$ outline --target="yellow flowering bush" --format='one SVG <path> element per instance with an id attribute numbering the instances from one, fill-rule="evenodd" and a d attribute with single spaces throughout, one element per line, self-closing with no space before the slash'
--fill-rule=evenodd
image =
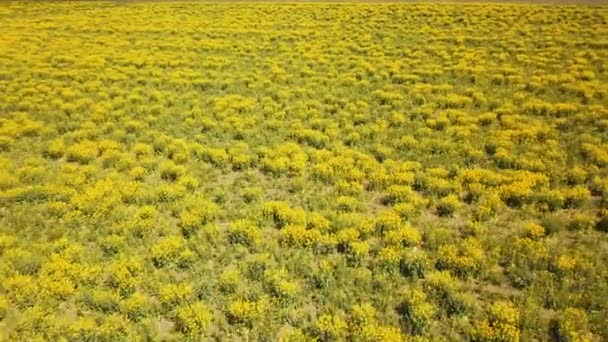
<path id="1" fill-rule="evenodd" d="M 190 305 L 181 306 L 176 309 L 175 318 L 175 322 L 178 329 L 186 334 L 198 336 L 206 331 L 210 325 L 213 317 L 207 305 L 202 302 L 197 302 Z"/>
<path id="2" fill-rule="evenodd" d="M 161 178 L 168 181 L 176 181 L 186 173 L 186 168 L 180 165 L 176 165 L 173 161 L 169 160 L 162 163 L 159 167 Z"/>
<path id="3" fill-rule="evenodd" d="M 104 312 L 114 312 L 118 311 L 120 302 L 120 298 L 119 293 L 111 290 L 99 289 L 98 291 L 97 289 L 86 294 L 85 302 L 92 308 Z"/>
<path id="4" fill-rule="evenodd" d="M 188 301 L 192 297 L 194 292 L 191 285 L 187 283 L 179 283 L 175 284 L 167 284 L 160 287 L 158 297 L 163 305 L 171 305 L 182 304 Z"/>
<path id="5" fill-rule="evenodd" d="M 110 284 L 122 293 L 130 293 L 134 291 L 139 282 L 138 276 L 142 271 L 142 265 L 136 260 L 126 258 L 122 258 L 111 264 L 108 269 L 109 273 L 108 279 Z"/>
<path id="6" fill-rule="evenodd" d="M 377 219 L 376 224 L 376 229 L 381 232 L 386 232 L 393 231 L 398 229 L 403 225 L 402 220 L 400 216 L 397 212 L 393 211 L 385 211 L 381 213 Z"/>
<path id="7" fill-rule="evenodd" d="M 429 297 L 433 299 L 437 305 L 441 307 L 443 312 L 444 312 L 448 315 L 460 315 L 464 314 L 472 308 L 470 297 L 469 297 L 461 292 L 461 283 L 458 279 L 453 277 L 448 271 L 434 271 L 428 273 L 425 277 L 423 287 Z"/>
<path id="8" fill-rule="evenodd" d="M 585 312 L 580 309 L 568 307 L 559 314 L 557 319 L 553 324 L 552 329 L 559 338 L 564 341 L 594 341 L 596 338 L 593 333 L 589 331 L 589 321 Z"/>
<path id="9" fill-rule="evenodd" d="M 356 211 L 356 210 L 359 205 L 358 201 L 356 198 L 345 196 L 339 196 L 335 201 L 336 210 L 346 212 Z"/>
<path id="10" fill-rule="evenodd" d="M 324 314 L 317 318 L 316 327 L 323 338 L 327 339 L 338 340 L 346 338 L 348 331 L 348 326 L 346 321 L 342 319 L 339 315 L 335 314 Z"/>
<path id="11" fill-rule="evenodd" d="M 72 162 L 77 162 L 81 164 L 87 164 L 91 162 L 97 158 L 99 154 L 98 147 L 96 143 L 92 141 L 85 141 L 66 147 L 66 160 Z"/>
<path id="12" fill-rule="evenodd" d="M 249 325 L 257 319 L 260 315 L 264 315 L 269 308 L 270 304 L 268 298 L 262 297 L 255 301 L 253 301 L 238 299 L 231 301 L 228 305 L 227 310 L 229 318 L 237 322 L 242 323 Z"/>
<path id="13" fill-rule="evenodd" d="M 161 267 L 173 264 L 184 266 L 188 265 L 195 257 L 194 253 L 186 246 L 184 239 L 178 236 L 169 236 L 159 240 L 156 244 L 151 247 L 150 251 L 151 257 L 157 267 Z"/>
<path id="14" fill-rule="evenodd" d="M 419 278 L 423 278 L 427 271 L 431 268 L 431 264 L 429 259 L 425 252 L 420 249 L 415 247 L 404 252 L 401 257 L 399 261 L 399 266 L 401 273 L 405 276 Z"/>
<path id="15" fill-rule="evenodd" d="M 400 312 L 407 325 L 407 331 L 415 335 L 422 334 L 428 327 L 437 310 L 437 309 L 433 304 L 429 302 L 425 293 L 422 289 L 414 289 L 407 293 L 405 301 L 401 305 L 399 309 Z"/>
<path id="16" fill-rule="evenodd" d="M 437 264 L 439 268 L 451 270 L 458 275 L 464 277 L 474 274 L 480 270 L 484 257 L 483 250 L 480 243 L 475 238 L 471 237 L 466 239 L 460 246 L 451 245 L 451 244 L 440 246 L 438 253 L 438 259 Z"/>
<path id="17" fill-rule="evenodd" d="M 520 341 L 519 312 L 510 302 L 499 301 L 494 303 L 489 310 L 488 319 L 480 322 L 475 332 L 474 340 L 482 341 Z"/>
<path id="18" fill-rule="evenodd" d="M 539 239 L 545 236 L 546 232 L 544 227 L 540 225 L 533 223 L 529 223 L 524 226 L 524 235 L 532 239 Z"/>
<path id="19" fill-rule="evenodd" d="M 306 223 L 306 214 L 303 210 L 299 209 L 292 209 L 287 203 L 283 202 L 275 201 L 264 203 L 263 210 L 262 214 L 266 217 L 272 219 L 277 226 L 277 227 L 281 228 L 289 224 L 293 224 L 295 225 L 299 224 L 301 225 Z"/>
<path id="20" fill-rule="evenodd" d="M 63 140 L 61 139 L 57 139 L 50 141 L 46 147 L 46 149 L 44 155 L 55 159 L 60 158 L 64 155 L 65 151 L 66 148 Z"/>
<path id="21" fill-rule="evenodd" d="M 134 320 L 138 320 L 147 315 L 151 308 L 150 298 L 146 294 L 139 292 L 135 292 L 125 299 L 120 304 L 121 311 L 125 313 L 128 317 Z"/>
<path id="22" fill-rule="evenodd" d="M 272 293 L 276 296 L 283 299 L 287 299 L 296 297 L 301 291 L 301 287 L 299 283 L 290 279 L 288 272 L 284 269 L 279 269 L 275 270 L 271 269 L 264 272 L 264 279 Z"/>
<path id="23" fill-rule="evenodd" d="M 409 186 L 405 185 L 391 185 L 387 190 L 388 193 L 384 201 L 388 204 L 395 204 L 405 202 L 409 202 L 414 195 L 413 189 Z"/>
<path id="24" fill-rule="evenodd" d="M 454 212 L 455 212 L 462 207 L 462 205 L 457 196 L 453 195 L 449 195 L 439 200 L 437 207 L 437 211 L 440 216 L 452 216 Z"/>
<path id="25" fill-rule="evenodd" d="M 179 225 L 184 236 L 188 237 L 196 232 L 200 227 L 213 221 L 217 217 L 218 211 L 217 205 L 210 201 L 197 198 L 193 198 L 186 204 L 186 208 L 179 213 Z"/>
<path id="26" fill-rule="evenodd" d="M 9 301 L 5 297 L 1 296 L 3 297 L 0 297 L 0 321 L 1 321 L 7 316 L 10 305 Z"/>
<path id="27" fill-rule="evenodd" d="M 399 245 L 405 247 L 417 246 L 421 243 L 422 239 L 420 232 L 406 224 L 403 224 L 401 227 L 395 230 L 388 231 L 385 235 L 385 240 L 387 244 L 394 245 Z"/>
<path id="28" fill-rule="evenodd" d="M 259 243 L 263 236 L 260 228 L 254 222 L 246 220 L 237 220 L 231 224 L 228 233 L 228 238 L 231 243 L 238 243 L 250 246 L 255 246 Z"/>
<path id="29" fill-rule="evenodd" d="M 310 247 L 314 246 L 321 240 L 322 234 L 318 230 L 314 229 L 307 229 L 303 226 L 299 225 L 288 225 L 283 227 L 280 233 L 280 241 L 289 246 L 295 246 Z"/>

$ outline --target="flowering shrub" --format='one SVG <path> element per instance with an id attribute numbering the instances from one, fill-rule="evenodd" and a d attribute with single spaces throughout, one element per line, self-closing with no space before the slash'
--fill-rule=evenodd
<path id="1" fill-rule="evenodd" d="M 474 238 L 467 238 L 462 244 L 461 246 L 448 245 L 444 245 L 439 248 L 439 252 L 437 264 L 438 268 L 451 270 L 456 274 L 463 277 L 473 275 L 480 270 L 484 256 L 483 250 L 479 242 Z"/>
<path id="2" fill-rule="evenodd" d="M 315 229 L 307 229 L 303 226 L 299 225 L 288 225 L 283 227 L 280 233 L 280 241 L 285 244 L 289 246 L 295 246 L 310 247 L 314 246 L 321 241 L 322 236 L 321 232 Z"/>
<path id="3" fill-rule="evenodd" d="M 230 319 L 234 321 L 239 323 L 243 323 L 247 325 L 251 325 L 256 319 L 265 313 L 268 309 L 270 304 L 267 298 L 261 298 L 256 301 L 240 300 L 238 299 L 231 302 L 228 305 L 227 311 Z"/>
<path id="4" fill-rule="evenodd" d="M 489 310 L 488 319 L 482 321 L 476 329 L 474 339 L 481 341 L 520 341 L 519 313 L 512 303 L 508 302 L 500 301 L 493 304 Z"/>
<path id="5" fill-rule="evenodd" d="M 188 301 L 193 295 L 193 290 L 191 285 L 186 283 L 179 283 L 177 284 L 170 284 L 164 285 L 160 287 L 158 296 L 162 304 L 169 305 L 182 304 Z"/>
<path id="6" fill-rule="evenodd" d="M 414 289 L 408 293 L 406 299 L 401 305 L 399 310 L 408 327 L 409 333 L 417 335 L 422 334 L 427 329 L 437 310 L 433 304 L 428 302 L 427 297 L 424 291 L 420 289 Z"/>
<path id="7" fill-rule="evenodd" d="M 231 243 L 238 243 L 250 246 L 255 246 L 259 243 L 263 236 L 261 231 L 259 227 L 253 222 L 245 220 L 237 220 L 231 224 L 228 233 L 228 237 Z"/>
<path id="8" fill-rule="evenodd" d="M 303 210 L 299 209 L 294 209 L 290 208 L 288 204 L 284 202 L 272 201 L 274 202 L 270 202 L 264 203 L 263 212 L 264 217 L 270 218 L 273 220 L 277 227 L 281 228 L 289 224 L 298 224 L 302 225 L 306 223 L 306 214 Z"/>
<path id="9" fill-rule="evenodd" d="M 145 294 L 140 292 L 135 292 L 129 297 L 123 301 L 120 306 L 121 307 L 121 311 L 125 313 L 130 319 L 134 320 L 138 320 L 147 315 L 150 310 L 150 301 L 149 297 Z"/>
<path id="10" fill-rule="evenodd" d="M 136 260 L 123 258 L 125 259 L 119 259 L 109 266 L 109 283 L 122 293 L 132 293 L 135 289 L 139 281 L 138 277 L 142 271 L 142 265 Z"/>
<path id="11" fill-rule="evenodd" d="M 296 297 L 301 293 L 301 287 L 299 283 L 295 281 L 290 279 L 289 275 L 285 269 L 279 269 L 277 270 L 267 270 L 264 274 L 264 279 L 267 284 L 273 295 L 282 299 L 288 299 Z"/>
<path id="12" fill-rule="evenodd" d="M 395 230 L 388 231 L 385 235 L 385 241 L 389 244 L 396 245 L 400 245 L 404 247 L 408 247 L 415 246 L 420 244 L 422 240 L 421 234 L 415 229 L 406 225 L 403 225 Z"/>
<path id="13" fill-rule="evenodd" d="M 87 164 L 91 162 L 97 158 L 99 154 L 98 147 L 96 143 L 92 141 L 85 141 L 72 145 L 66 148 L 66 160 L 72 162 L 77 162 L 81 164 Z M 51 154 L 56 156 L 58 153 Z M 53 153 L 52 151 L 49 152 Z"/>
<path id="14" fill-rule="evenodd" d="M 413 248 L 405 252 L 401 258 L 399 263 L 399 267 L 401 272 L 404 276 L 418 278 L 423 278 L 424 276 L 431 267 L 430 262 L 425 252 L 417 248 Z"/>
<path id="15" fill-rule="evenodd" d="M 196 336 L 202 333 L 208 328 L 212 321 L 212 315 L 207 305 L 201 302 L 197 302 L 190 305 L 178 307 L 175 316 L 175 322 L 178 329 L 186 334 L 190 334 Z"/>
<path id="16" fill-rule="evenodd" d="M 64 155 L 65 151 L 65 145 L 63 140 L 61 139 L 55 139 L 57 140 L 50 141 L 46 147 L 45 154 L 47 156 L 55 159 L 60 158 Z"/>
<path id="17" fill-rule="evenodd" d="M 440 306 L 447 315 L 461 315 L 471 308 L 467 299 L 460 291 L 460 282 L 451 276 L 449 272 L 443 271 L 434 271 L 427 275 L 424 280 L 424 288 L 430 297 L 434 299 L 438 306 Z"/>
<path id="18" fill-rule="evenodd" d="M 180 212 L 179 217 L 179 225 L 184 236 L 188 237 L 196 232 L 200 227 L 213 221 L 217 217 L 218 211 L 217 205 L 210 201 L 198 198 L 190 199 L 185 206 L 185 209 Z"/>
<path id="19" fill-rule="evenodd" d="M 343 320 L 340 316 L 336 315 L 328 314 L 323 314 L 317 319 L 316 326 L 319 332 L 320 336 L 326 339 L 332 339 L 337 340 L 342 339 L 346 337 L 348 332 L 348 327 L 347 322 Z"/>
<path id="20" fill-rule="evenodd" d="M 595 337 L 594 334 L 589 331 L 589 321 L 585 312 L 579 309 L 568 307 L 560 313 L 559 317 L 553 324 L 552 328 L 555 334 L 563 341 L 593 341 Z"/>
<path id="21" fill-rule="evenodd" d="M 2 321 L 6 316 L 10 307 L 9 304 L 10 304 L 8 300 L 6 298 L 2 297 L 0 297 L 0 321 Z"/>
<path id="22" fill-rule="evenodd" d="M 185 241 L 181 238 L 177 236 L 168 236 L 158 241 L 150 250 L 151 256 L 156 266 L 161 267 L 168 265 L 175 264 L 182 266 L 186 265 L 194 259 L 195 255 L 190 249 L 185 246 Z"/>
<path id="23" fill-rule="evenodd" d="M 408 186 L 398 185 L 393 185 L 388 188 L 388 194 L 385 199 L 386 204 L 395 204 L 410 201 L 414 194 L 412 188 Z"/>
<path id="24" fill-rule="evenodd" d="M 176 181 L 186 173 L 185 167 L 177 165 L 172 161 L 164 161 L 160 166 L 160 174 L 162 179 L 169 181 Z"/>
<path id="25" fill-rule="evenodd" d="M 438 204 L 437 209 L 439 216 L 452 216 L 455 211 L 462 207 L 462 205 L 459 200 L 457 196 L 453 195 L 449 195 L 441 199 Z"/>

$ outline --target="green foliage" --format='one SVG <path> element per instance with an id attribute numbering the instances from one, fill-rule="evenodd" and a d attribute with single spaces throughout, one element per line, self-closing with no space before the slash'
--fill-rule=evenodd
<path id="1" fill-rule="evenodd" d="M 472 309 L 472 306 L 468 297 L 460 292 L 460 283 L 458 279 L 454 278 L 447 271 L 434 271 L 426 276 L 424 280 L 424 288 L 426 292 L 442 309 L 447 315 L 461 315 Z"/>
<path id="2" fill-rule="evenodd" d="M 595 339 L 594 335 L 589 330 L 589 322 L 586 313 L 582 310 L 569 307 L 562 311 L 552 325 L 552 332 L 557 339 L 561 341 L 594 341 Z"/>
<path id="3" fill-rule="evenodd" d="M 419 335 L 425 332 L 428 328 L 437 310 L 437 309 L 433 304 L 429 302 L 425 293 L 422 289 L 414 289 L 408 293 L 405 300 L 398 309 L 402 317 L 407 330 L 410 334 Z"/>
<path id="4" fill-rule="evenodd" d="M 419 278 L 424 278 L 425 275 L 431 267 L 430 262 L 425 252 L 417 248 L 412 248 L 414 249 L 407 250 L 403 255 L 400 260 L 400 269 L 401 273 L 405 276 Z"/>
<path id="5" fill-rule="evenodd" d="M 120 299 L 119 293 L 113 291 L 102 289 L 96 289 L 86 295 L 85 300 L 88 306 L 96 310 L 104 312 L 114 312 L 118 311 L 119 307 Z"/>
<path id="6" fill-rule="evenodd" d="M 608 233 L 608 210 L 604 210 L 600 212 L 600 216 L 595 226 L 595 229 L 602 232 Z"/>

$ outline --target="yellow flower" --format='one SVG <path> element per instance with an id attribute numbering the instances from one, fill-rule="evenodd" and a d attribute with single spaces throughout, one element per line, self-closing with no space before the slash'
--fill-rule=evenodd
<path id="1" fill-rule="evenodd" d="M 212 314 L 209 308 L 203 302 L 197 302 L 193 304 L 179 307 L 176 311 L 176 315 L 175 319 L 178 329 L 187 334 L 199 335 L 207 329 L 211 323 L 212 319 Z"/>

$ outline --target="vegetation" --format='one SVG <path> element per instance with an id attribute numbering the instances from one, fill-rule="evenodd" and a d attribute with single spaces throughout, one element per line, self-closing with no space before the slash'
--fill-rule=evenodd
<path id="1" fill-rule="evenodd" d="M 268 341 L 456 341 L 608 341 L 608 128 L 608 11 L 607 7 L 487 4 L 211 4 L 156 2 L 1 3 L 0 9 L 0 340 L 23 341 L 255 340 Z"/>

